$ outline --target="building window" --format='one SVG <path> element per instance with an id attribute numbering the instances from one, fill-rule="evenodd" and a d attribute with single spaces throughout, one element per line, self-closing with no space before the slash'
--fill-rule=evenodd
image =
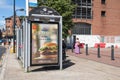
<path id="1" fill-rule="evenodd" d="M 10 23 L 10 21 L 7 22 Z"/>
<path id="2" fill-rule="evenodd" d="M 101 0 L 101 4 L 105 4 L 106 0 Z"/>
<path id="3" fill-rule="evenodd" d="M 104 17 L 106 16 L 106 12 L 105 11 L 101 11 L 101 16 Z"/>
<path id="4" fill-rule="evenodd" d="M 92 17 L 92 1 L 90 0 L 72 0 L 73 3 L 77 5 L 77 6 L 74 10 L 73 14 L 73 18 L 80 18 L 83 19 L 81 18 L 86 19 L 91 19 Z"/>
<path id="5" fill-rule="evenodd" d="M 85 23 L 75 23 L 75 25 L 72 31 L 73 34 L 79 34 L 86 35 L 90 35 L 91 33 L 91 24 Z"/>
<path id="6" fill-rule="evenodd" d="M 10 23 L 10 20 L 6 20 L 6 23 Z"/>

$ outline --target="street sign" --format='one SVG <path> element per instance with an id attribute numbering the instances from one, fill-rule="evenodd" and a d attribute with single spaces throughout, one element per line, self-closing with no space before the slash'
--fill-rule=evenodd
<path id="1" fill-rule="evenodd" d="M 26 16 L 30 15 L 29 14 L 29 8 L 32 7 L 37 7 L 37 0 L 26 0 Z"/>
<path id="2" fill-rule="evenodd" d="M 37 7 L 37 0 L 29 0 L 29 7 Z"/>

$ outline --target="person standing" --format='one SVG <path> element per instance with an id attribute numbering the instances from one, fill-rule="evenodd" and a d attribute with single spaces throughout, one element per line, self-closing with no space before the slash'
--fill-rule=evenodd
<path id="1" fill-rule="evenodd" d="M 63 62 L 66 58 L 66 52 L 65 48 L 66 50 L 66 45 L 64 39 L 62 41 L 62 51 L 63 55 L 62 53 L 63 57 Z"/>
<path id="2" fill-rule="evenodd" d="M 76 38 L 76 41 L 74 47 L 75 47 L 74 52 L 76 54 L 80 54 L 80 43 L 79 38 Z"/>
<path id="3" fill-rule="evenodd" d="M 2 32 L 0 28 L 0 44 L 2 44 Z"/>
<path id="4" fill-rule="evenodd" d="M 2 39 L 2 32 L 0 28 L 0 39 Z"/>

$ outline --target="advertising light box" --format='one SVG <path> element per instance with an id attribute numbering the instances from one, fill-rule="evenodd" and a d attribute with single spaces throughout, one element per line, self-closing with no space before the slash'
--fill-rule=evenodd
<path id="1" fill-rule="evenodd" d="M 59 29 L 58 23 L 51 23 L 53 22 L 49 23 L 35 22 L 31 22 L 31 27 L 32 25 L 31 30 L 31 50 L 32 48 L 31 53 L 31 65 L 47 65 L 54 64 L 58 64 L 59 56 L 58 57 L 59 53 L 59 49 L 58 51 L 59 47 L 58 49 L 59 44 L 58 41 L 59 43 L 58 38 L 58 30 L 59 32 L 58 27 Z"/>

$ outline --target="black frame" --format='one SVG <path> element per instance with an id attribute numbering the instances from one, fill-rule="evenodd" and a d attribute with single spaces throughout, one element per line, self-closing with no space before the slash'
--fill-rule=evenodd
<path id="1" fill-rule="evenodd" d="M 101 17 L 105 17 L 106 15 L 106 11 L 101 11 Z"/>
<path id="2" fill-rule="evenodd" d="M 60 65 L 59 60 L 60 56 L 58 55 L 60 55 L 60 51 L 59 46 L 60 45 L 59 42 L 60 42 L 59 37 L 60 31 L 59 33 L 60 27 L 59 26 L 59 22 L 51 22 L 37 21 L 30 21 L 30 66 L 44 66 L 42 65 L 47 66 L 59 66 Z M 58 40 L 57 42 L 58 44 L 58 51 L 57 56 L 58 60 L 57 61 L 59 62 L 55 63 L 51 63 L 41 64 L 32 64 L 32 23 L 37 23 L 41 24 L 39 23 L 46 24 L 57 24 L 58 26 L 58 38 L 57 36 Z"/>

